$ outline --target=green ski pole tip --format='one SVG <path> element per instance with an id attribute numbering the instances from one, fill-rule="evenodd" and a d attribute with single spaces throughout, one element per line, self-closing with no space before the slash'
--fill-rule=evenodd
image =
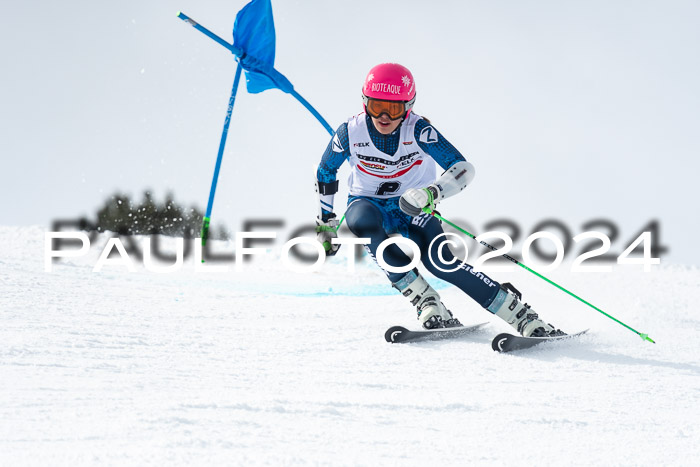
<path id="1" fill-rule="evenodd" d="M 640 333 L 640 337 L 644 340 L 648 341 L 652 343 L 654 343 L 656 342 L 647 335 L 649 334 Z"/>
<path id="2" fill-rule="evenodd" d="M 332 247 L 331 243 L 327 241 L 323 243 L 323 248 L 324 246 L 325 251 L 330 251 Z"/>

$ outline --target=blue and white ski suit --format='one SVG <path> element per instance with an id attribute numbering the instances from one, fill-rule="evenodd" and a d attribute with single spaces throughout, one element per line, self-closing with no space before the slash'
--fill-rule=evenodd
<path id="1" fill-rule="evenodd" d="M 437 131 L 427 119 L 411 113 L 392 134 L 384 135 L 376 130 L 369 116 L 363 113 L 340 125 L 323 154 L 317 173 L 322 217 L 326 222 L 333 211 L 334 197 L 338 184 L 335 174 L 346 160 L 351 167 L 348 204 L 345 214 L 348 228 L 354 235 L 371 239 L 366 248 L 375 259 L 378 246 L 392 234 L 398 233 L 414 241 L 420 249 L 422 263 L 432 274 L 458 287 L 485 308 L 491 304 L 499 289 L 499 283 L 482 273 L 475 272 L 467 263 L 452 273 L 439 270 L 455 268 L 448 263 L 454 258 L 448 248 L 443 248 L 442 255 L 445 262 L 440 261 L 438 251 L 439 240 L 429 250 L 432 240 L 443 233 L 441 223 L 428 213 L 413 218 L 399 210 L 400 195 L 410 188 L 424 188 L 436 180 L 436 163 L 445 171 L 456 163 L 465 160 L 458 150 Z M 384 250 L 383 258 L 389 266 L 400 267 L 409 264 L 410 260 L 397 245 L 393 244 Z M 412 280 L 411 274 L 386 272 L 389 279 L 401 289 L 402 281 Z"/>

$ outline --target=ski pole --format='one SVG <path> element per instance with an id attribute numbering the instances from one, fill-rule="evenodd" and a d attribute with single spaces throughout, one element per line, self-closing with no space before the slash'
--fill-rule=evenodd
<path id="1" fill-rule="evenodd" d="M 501 256 L 530 272 L 554 286 L 604 315 L 640 336 L 644 340 L 655 344 L 655 341 L 646 334 L 638 331 L 585 300 L 532 269 L 507 254 Z M 442 221 L 473 239 L 476 240 L 476 236 L 470 233 L 431 210 L 428 206 L 422 209 L 424 212 L 433 216 Z M 492 251 L 496 251 L 496 248 L 480 239 L 479 243 Z"/>

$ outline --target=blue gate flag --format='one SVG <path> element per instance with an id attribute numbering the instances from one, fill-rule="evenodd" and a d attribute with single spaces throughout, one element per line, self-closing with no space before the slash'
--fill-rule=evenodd
<path id="1" fill-rule="evenodd" d="M 237 15 L 234 25 L 234 41 L 238 40 L 238 44 L 230 44 L 226 41 L 181 12 L 176 13 L 178 17 L 229 50 L 236 56 L 239 63 L 244 69 L 249 82 L 248 89 L 250 93 L 258 93 L 267 89 L 276 88 L 290 94 L 300 102 L 322 125 L 331 136 L 335 133 L 323 117 L 299 94 L 295 90 L 291 82 L 282 74 L 274 68 L 274 49 L 275 35 L 270 0 L 251 0 Z M 236 28 L 241 28 L 240 33 Z"/>
<path id="2" fill-rule="evenodd" d="M 239 60 L 246 61 L 248 55 L 256 58 L 260 62 L 274 68 L 276 38 L 272 11 L 271 0 L 253 0 L 238 12 L 234 24 L 233 33 L 234 47 L 241 49 L 246 55 Z M 256 67 L 242 63 L 245 69 L 247 89 L 249 93 L 257 93 L 278 87 L 265 73 L 255 71 Z"/>
<path id="3" fill-rule="evenodd" d="M 221 138 L 208 203 L 201 234 L 203 247 L 206 243 L 215 194 L 232 112 L 242 69 L 245 70 L 248 93 L 256 93 L 275 88 L 292 95 L 319 121 L 329 134 L 334 135 L 333 130 L 318 112 L 300 95 L 295 91 L 293 85 L 287 78 L 274 68 L 276 38 L 270 0 L 251 0 L 236 16 L 233 33 L 234 44 L 229 43 L 180 11 L 177 17 L 186 22 L 233 53 L 238 63 Z"/>

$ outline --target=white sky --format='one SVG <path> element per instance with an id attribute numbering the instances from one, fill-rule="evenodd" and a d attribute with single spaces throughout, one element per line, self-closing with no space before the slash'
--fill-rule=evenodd
<path id="1" fill-rule="evenodd" d="M 693 1 L 462 1 L 429 3 L 414 1 L 272 1 L 277 30 L 277 67 L 334 127 L 360 110 L 360 86 L 368 68 L 382 61 L 397 61 L 411 68 L 417 81 L 416 113 L 428 116 L 478 169 L 473 187 L 441 207 L 444 217 L 466 221 L 480 231 L 490 219 L 513 217 L 527 234 L 543 218 L 558 218 L 579 234 L 585 222 L 604 216 L 620 226 L 620 236 L 612 251 L 621 252 L 634 234 L 652 218 L 661 221 L 662 243 L 670 248 L 669 261 L 700 265 L 697 174 L 700 154 L 700 4 Z M 0 121 L 2 225 L 50 224 L 56 218 L 92 217 L 108 195 L 120 190 L 138 198 L 149 187 L 160 201 L 171 190 L 179 202 L 205 208 L 235 63 L 227 51 L 175 17 L 179 9 L 229 41 L 234 17 L 245 1 L 162 0 L 109 2 L 80 0 L 59 3 L 48 1 L 14 2 L 6 6 L 0 44 L 2 60 Z M 238 230 L 244 218 L 284 218 L 289 228 L 314 219 L 313 170 L 330 136 L 294 99 L 276 90 L 251 96 L 241 87 L 236 103 L 212 218 Z M 344 190 L 335 201 L 342 213 Z"/>

